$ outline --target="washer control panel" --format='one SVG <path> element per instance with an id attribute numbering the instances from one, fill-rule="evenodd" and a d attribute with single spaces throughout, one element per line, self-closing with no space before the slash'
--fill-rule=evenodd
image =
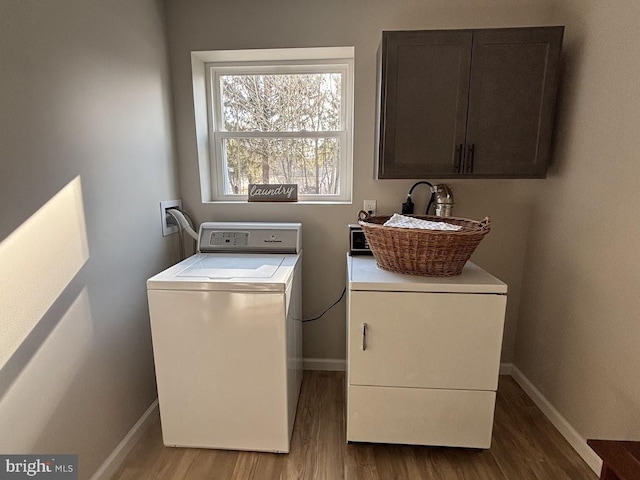
<path id="1" fill-rule="evenodd" d="M 229 222 L 206 222 L 200 225 L 198 251 L 206 253 L 221 253 L 225 252 L 234 253 L 299 253 L 301 249 L 301 223 L 251 223 Z"/>
<path id="2" fill-rule="evenodd" d="M 212 231 L 210 237 L 209 246 L 220 246 L 239 247 L 248 245 L 249 232 L 233 231 Z"/>

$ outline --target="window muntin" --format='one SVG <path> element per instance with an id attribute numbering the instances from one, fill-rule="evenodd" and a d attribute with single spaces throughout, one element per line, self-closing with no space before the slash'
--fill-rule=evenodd
<path id="1" fill-rule="evenodd" d="M 264 63 L 248 62 L 244 64 L 230 63 L 206 64 L 209 89 L 209 136 L 212 155 L 211 179 L 213 200 L 239 201 L 246 200 L 248 183 L 298 183 L 300 201 L 351 201 L 351 160 L 352 60 L 341 59 L 337 61 Z"/>

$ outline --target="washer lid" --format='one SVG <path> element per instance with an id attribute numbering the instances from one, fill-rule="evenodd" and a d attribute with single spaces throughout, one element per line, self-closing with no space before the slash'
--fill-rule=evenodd
<path id="1" fill-rule="evenodd" d="M 251 292 L 255 291 L 274 292 L 285 292 L 291 284 L 297 264 L 302 254 L 289 255 L 285 254 L 218 254 L 198 253 L 163 271 L 147 280 L 147 290 L 221 291 L 236 291 Z"/>
<path id="2" fill-rule="evenodd" d="M 271 255 L 267 256 L 212 256 L 203 256 L 176 275 L 178 277 L 189 277 L 195 279 L 204 277 L 211 279 L 243 279 L 272 278 L 284 260 L 284 256 Z"/>

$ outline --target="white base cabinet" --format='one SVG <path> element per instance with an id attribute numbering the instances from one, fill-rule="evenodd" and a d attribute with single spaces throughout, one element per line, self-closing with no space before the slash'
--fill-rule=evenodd
<path id="1" fill-rule="evenodd" d="M 460 276 L 447 278 L 421 277 L 402 275 L 380 270 L 372 257 L 348 257 L 347 441 L 354 441 L 486 448 L 490 448 L 506 302 L 507 285 L 469 262 Z"/>

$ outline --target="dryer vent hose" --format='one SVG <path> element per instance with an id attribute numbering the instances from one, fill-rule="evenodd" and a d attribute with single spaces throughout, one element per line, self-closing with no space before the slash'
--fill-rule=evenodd
<path id="1" fill-rule="evenodd" d="M 192 222 L 189 215 L 185 212 L 178 208 L 176 207 L 166 209 L 166 213 L 172 217 L 177 224 L 179 232 L 178 236 L 180 253 L 180 259 L 182 260 L 186 258 L 186 251 L 182 233 L 185 231 L 195 240 L 195 245 L 194 250 L 197 249 L 198 239 L 198 235 L 191 226 Z"/>
<path id="2" fill-rule="evenodd" d="M 192 227 L 190 223 L 182 211 L 176 208 L 172 208 L 165 210 L 171 215 L 172 215 L 182 230 L 186 231 L 192 238 L 198 241 L 198 235 Z"/>

